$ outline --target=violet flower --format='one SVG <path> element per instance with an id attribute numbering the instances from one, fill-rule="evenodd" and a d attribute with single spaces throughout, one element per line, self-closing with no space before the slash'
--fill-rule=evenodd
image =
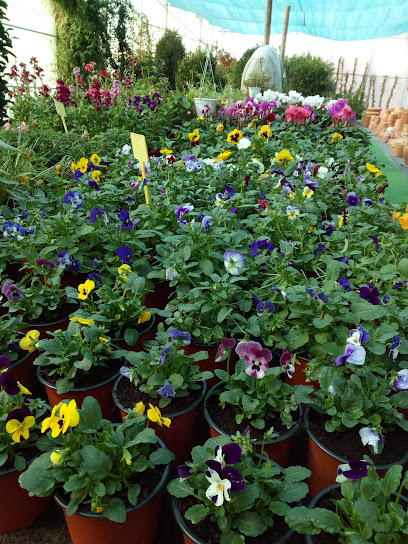
<path id="1" fill-rule="evenodd" d="M 395 391 L 408 390 L 408 369 L 403 369 L 397 372 L 397 374 L 398 378 L 394 381 L 393 386 L 393 390 Z"/>
<path id="2" fill-rule="evenodd" d="M 363 202 L 365 205 L 369 206 L 373 205 L 373 200 L 366 198 L 368 199 L 364 199 Z"/>
<path id="3" fill-rule="evenodd" d="M 360 199 L 356 194 L 355 192 L 350 192 L 347 196 L 347 202 L 349 206 L 354 207 L 358 206 Z"/>
<path id="4" fill-rule="evenodd" d="M 2 294 L 5 295 L 9 302 L 16 302 L 23 299 L 24 297 L 23 293 L 14 283 L 8 282 L 3 285 L 3 286 L 1 290 Z"/>
<path id="5" fill-rule="evenodd" d="M 366 300 L 372 304 L 375 305 L 379 305 L 380 301 L 379 298 L 380 294 L 378 289 L 371 283 L 368 283 L 367 286 L 363 286 L 359 288 L 359 291 L 360 297 Z"/>
<path id="6" fill-rule="evenodd" d="M 364 446 L 368 445 L 372 447 L 375 454 L 378 454 L 378 448 L 379 444 L 384 444 L 384 438 L 380 434 L 376 434 L 374 430 L 373 430 L 368 427 L 364 427 L 359 430 L 359 434 L 363 445 Z"/>
<path id="7" fill-rule="evenodd" d="M 171 385 L 167 382 L 165 382 L 164 386 L 155 391 L 162 397 L 162 398 L 167 399 L 171 398 L 175 396 L 175 392 Z"/>
<path id="8" fill-rule="evenodd" d="M 180 206 L 175 210 L 175 214 L 177 218 L 177 222 L 187 224 L 188 220 L 183 220 L 183 216 L 188 212 L 192 211 L 194 209 L 193 205 L 188 204 L 184 206 Z"/>
<path id="9" fill-rule="evenodd" d="M 63 202 L 70 205 L 73 210 L 76 210 L 82 207 L 83 203 L 83 195 L 77 192 L 72 191 L 68 191 L 63 197 Z"/>
<path id="10" fill-rule="evenodd" d="M 266 252 L 264 253 L 271 253 L 275 248 L 274 244 L 273 243 L 268 241 L 268 239 L 262 239 L 249 244 L 250 252 L 249 251 L 250 256 L 255 257 L 259 255 L 264 251 Z"/>
<path id="11" fill-rule="evenodd" d="M 313 253 L 316 257 L 318 253 L 318 251 L 323 250 L 326 248 L 326 243 L 319 243 L 318 245 L 313 252 Z"/>
<path id="12" fill-rule="evenodd" d="M 339 285 L 344 289 L 348 291 L 350 291 L 352 290 L 350 286 L 349 280 L 346 278 L 340 278 L 338 281 Z"/>
<path id="13" fill-rule="evenodd" d="M 168 333 L 169 336 L 172 341 L 177 344 L 186 345 L 190 344 L 191 340 L 191 334 L 187 332 L 183 332 L 179 330 L 175 329 L 171 329 Z"/>
<path id="14" fill-rule="evenodd" d="M 2 387 L 8 395 L 15 395 L 19 393 L 20 389 L 16 380 L 12 372 L 9 368 L 11 366 L 11 362 L 10 358 L 4 355 L 0 355 L 0 387 Z"/>
<path id="15" fill-rule="evenodd" d="M 128 230 L 128 231 L 132 230 L 134 225 L 129 216 L 129 211 L 125 210 L 123 210 L 117 215 L 118 219 L 122 222 L 122 226 L 117 228 L 122 228 Z"/>
<path id="16" fill-rule="evenodd" d="M 211 227 L 211 223 L 212 217 L 208 215 L 205 215 L 202 219 L 202 226 L 206 233 L 208 233 Z"/>
<path id="17" fill-rule="evenodd" d="M 367 343 L 370 338 L 370 334 L 364 329 L 362 325 L 361 325 L 357 328 L 359 329 L 354 329 L 350 330 L 350 338 L 347 339 L 347 343 L 350 344 L 358 345 L 360 344 Z"/>
<path id="18" fill-rule="evenodd" d="M 43 266 L 49 269 L 50 270 L 54 269 L 55 267 L 54 263 L 51 262 L 46 260 L 47 259 L 40 258 L 35 261 L 35 264 L 38 266 Z"/>
<path id="19" fill-rule="evenodd" d="M 124 244 L 116 249 L 116 255 L 122 260 L 124 264 L 131 264 L 131 260 L 133 255 L 133 250 L 129 247 Z"/>
<path id="20" fill-rule="evenodd" d="M 236 352 L 239 357 L 243 358 L 247 366 L 245 373 L 258 379 L 262 379 L 269 367 L 267 363 L 272 360 L 272 354 L 269 349 L 263 347 L 257 342 L 249 341 L 251 342 L 240 342 L 235 349 Z"/>
<path id="21" fill-rule="evenodd" d="M 389 357 L 390 357 L 395 361 L 398 355 L 398 348 L 401 344 L 401 340 L 399 336 L 397 335 L 396 335 L 392 337 L 393 344 L 388 348 L 389 350 Z"/>
<path id="22" fill-rule="evenodd" d="M 336 366 L 341 366 L 347 362 L 359 366 L 363 365 L 365 361 L 366 353 L 365 349 L 360 345 L 351 344 L 347 344 L 344 353 L 336 358 L 334 362 Z"/>
<path id="23" fill-rule="evenodd" d="M 161 351 L 161 356 L 159 359 L 158 363 L 161 367 L 164 363 L 166 358 L 167 353 L 172 350 L 174 346 L 168 346 Z"/>
<path id="24" fill-rule="evenodd" d="M 369 238 L 372 239 L 375 244 L 375 248 L 377 253 L 380 251 L 379 240 L 377 236 L 371 235 L 370 234 Z"/>
<path id="25" fill-rule="evenodd" d="M 17 408 L 10 411 L 7 417 L 6 421 L 10 421 L 12 419 L 16 419 L 21 422 L 22 421 L 23 421 L 25 417 L 28 417 L 32 415 L 31 411 L 30 410 L 27 405 L 23 404 L 21 408 Z"/>
<path id="26" fill-rule="evenodd" d="M 190 468 L 186 465 L 180 465 L 177 467 L 178 473 L 178 474 L 181 480 L 189 477 L 192 475 L 191 472 Z"/>
<path id="27" fill-rule="evenodd" d="M 291 362 L 293 358 L 293 354 L 292 354 L 285 348 L 284 347 L 283 353 L 280 358 L 280 364 L 283 366 L 283 370 L 286 375 L 290 378 L 292 378 L 294 373 L 295 373 L 295 367 Z"/>
<path id="28" fill-rule="evenodd" d="M 368 472 L 368 467 L 373 465 L 363 460 L 352 460 L 347 464 L 343 464 L 338 466 L 336 482 L 342 483 L 348 480 L 356 480 L 367 476 Z"/>
<path id="29" fill-rule="evenodd" d="M 218 356 L 215 360 L 215 362 L 220 362 L 226 359 L 229 354 L 236 344 L 236 340 L 234 338 L 230 338 L 222 337 L 221 342 L 221 343 L 218 347 Z"/>

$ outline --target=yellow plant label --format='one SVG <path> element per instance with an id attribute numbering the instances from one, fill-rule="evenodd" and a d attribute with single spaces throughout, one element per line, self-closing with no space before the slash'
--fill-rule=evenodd
<path id="1" fill-rule="evenodd" d="M 130 133 L 132 148 L 134 157 L 139 161 L 141 167 L 142 175 L 142 180 L 146 179 L 145 162 L 149 162 L 149 157 L 147 148 L 146 139 L 144 135 L 134 133 Z M 151 204 L 150 203 L 150 197 L 148 188 L 146 183 L 144 187 L 145 200 L 147 205 Z"/>
<path id="2" fill-rule="evenodd" d="M 67 132 L 68 132 L 67 126 L 65 120 L 66 113 L 64 104 L 54 99 L 54 103 L 56 108 L 57 114 L 60 115 L 66 133 Z"/>

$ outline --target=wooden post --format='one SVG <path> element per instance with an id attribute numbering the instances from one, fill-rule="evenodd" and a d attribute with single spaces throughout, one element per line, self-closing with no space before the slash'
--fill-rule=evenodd
<path id="1" fill-rule="evenodd" d="M 271 30 L 272 8 L 273 0 L 267 0 L 266 3 L 265 25 L 264 38 L 264 45 L 269 45 L 270 36 Z"/>
<path id="2" fill-rule="evenodd" d="M 289 19 L 290 11 L 290 7 L 288 4 L 285 9 L 284 23 L 283 26 L 282 40 L 280 52 L 280 61 L 282 76 L 283 74 L 283 66 L 285 53 L 286 41 Z"/>

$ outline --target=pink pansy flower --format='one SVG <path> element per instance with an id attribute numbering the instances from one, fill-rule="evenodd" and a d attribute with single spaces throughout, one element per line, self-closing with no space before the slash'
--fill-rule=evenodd
<path id="1" fill-rule="evenodd" d="M 27 126 L 24 121 L 20 126 L 17 127 L 19 132 L 22 133 L 23 131 L 27 131 L 28 130 L 28 126 Z"/>
<path id="2" fill-rule="evenodd" d="M 226 359 L 230 352 L 235 346 L 237 341 L 233 338 L 227 338 L 223 337 L 221 341 L 221 343 L 218 348 L 218 356 L 215 360 L 215 362 L 220 362 Z"/>
<path id="3" fill-rule="evenodd" d="M 284 347 L 283 353 L 280 358 L 280 362 L 283 367 L 284 371 L 290 379 L 291 378 L 292 378 L 295 371 L 295 366 L 291 363 L 293 356 L 294 355 L 289 352 Z"/>
<path id="4" fill-rule="evenodd" d="M 235 350 L 239 357 L 244 359 L 244 360 L 247 365 L 245 372 L 249 375 L 260 379 L 264 377 L 265 373 L 269 368 L 268 364 L 272 359 L 272 354 L 270 350 L 262 347 L 260 343 L 251 341 L 249 342 L 239 342 Z"/>

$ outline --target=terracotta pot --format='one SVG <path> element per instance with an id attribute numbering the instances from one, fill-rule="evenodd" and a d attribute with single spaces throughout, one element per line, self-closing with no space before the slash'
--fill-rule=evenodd
<path id="1" fill-rule="evenodd" d="M 13 362 L 10 368 L 16 380 L 20 382 L 24 386 L 32 392 L 33 392 L 33 388 L 35 379 L 35 371 L 34 367 L 33 362 L 37 356 L 37 350 L 31 353 L 27 351 L 22 350 L 22 355 L 20 358 Z"/>
<path id="2" fill-rule="evenodd" d="M 408 133 L 408 124 L 404 124 L 403 127 L 402 132 L 407 133 Z"/>
<path id="3" fill-rule="evenodd" d="M 183 533 L 184 544 L 208 544 L 192 532 L 189 528 L 185 522 L 183 517 L 179 509 L 176 499 L 173 496 L 172 501 L 172 508 L 175 519 L 179 527 Z M 270 544 L 283 544 L 293 542 L 293 538 L 295 535 L 294 531 L 289 529 L 283 536 L 276 540 L 271 541 Z"/>
<path id="4" fill-rule="evenodd" d="M 333 490 L 341 488 L 341 483 L 337 483 L 324 489 L 315 496 L 312 500 L 308 506 L 309 509 L 312 509 L 317 506 L 319 502 L 325 495 L 329 493 Z M 309 544 L 314 544 L 313 535 L 305 535 L 306 543 Z M 408 504 L 408 499 L 403 495 L 400 496 L 400 501 Z M 392 497 L 396 497 L 396 493 L 392 493 Z"/>
<path id="5" fill-rule="evenodd" d="M 18 480 L 20 473 L 13 468 L 8 470 L 0 470 L 0 535 L 6 533 L 12 533 L 27 527 L 36 519 L 43 514 L 47 512 L 51 504 L 52 497 L 39 498 L 29 496 L 28 492 L 20 487 Z"/>
<path id="6" fill-rule="evenodd" d="M 126 342 L 124 338 L 116 338 L 112 337 L 113 342 L 121 349 L 138 352 L 143 350 L 144 341 L 145 343 L 152 338 L 156 330 L 156 319 L 153 314 L 151 318 L 148 322 L 133 326 L 139 331 L 139 337 L 137 341 L 133 346 L 129 346 Z"/>
<path id="7" fill-rule="evenodd" d="M 388 121 L 389 113 L 382 113 L 381 118 L 381 122 L 386 122 Z"/>
<path id="8" fill-rule="evenodd" d="M 101 408 L 103 418 L 111 420 L 114 420 L 115 405 L 112 396 L 113 383 L 118 377 L 119 371 L 109 378 L 104 381 L 94 385 L 82 388 L 74 388 L 70 391 L 66 393 L 58 394 L 56 386 L 47 381 L 41 374 L 41 367 L 37 367 L 37 379 L 44 385 L 49 403 L 52 407 L 56 405 L 64 399 L 72 399 L 76 400 L 77 406 L 81 407 L 84 399 L 88 396 L 93 396 L 98 402 Z"/>
<path id="9" fill-rule="evenodd" d="M 161 281 L 154 284 L 154 291 L 150 292 L 146 294 L 145 305 L 148 308 L 153 308 L 164 309 L 172 295 L 175 291 L 175 287 L 170 287 L 169 281 Z"/>
<path id="10" fill-rule="evenodd" d="M 396 113 L 392 113 L 389 115 L 388 122 L 393 124 L 394 125 L 398 118 L 398 115 Z"/>
<path id="11" fill-rule="evenodd" d="M 273 442 L 265 441 L 264 452 L 268 453 L 269 457 L 274 461 L 283 467 L 287 467 L 289 462 L 289 457 L 292 444 L 294 437 L 301 427 L 303 411 L 301 406 L 299 404 L 299 416 L 298 420 L 288 432 L 278 438 Z M 208 409 L 208 401 L 209 397 L 216 393 L 216 389 L 223 383 L 221 381 L 212 387 L 205 398 L 203 408 L 204 416 L 210 428 L 211 437 L 221 436 L 219 435 L 231 436 L 217 425 L 212 419 Z M 259 440 L 254 443 L 257 452 L 261 454 L 262 444 L 262 440 Z"/>
<path id="12" fill-rule="evenodd" d="M 401 132 L 401 131 L 403 127 L 403 123 L 402 119 L 399 119 L 395 122 L 394 127 L 394 132 Z"/>
<path id="13" fill-rule="evenodd" d="M 367 129 L 370 123 L 370 117 L 367 113 L 366 115 L 363 115 L 362 120 L 362 126 Z"/>
<path id="14" fill-rule="evenodd" d="M 393 147 L 392 150 L 392 156 L 399 158 L 402 158 L 403 156 L 403 152 L 404 144 L 397 142 L 395 142 Z"/>
<path id="15" fill-rule="evenodd" d="M 405 112 L 402 112 L 401 117 L 403 124 L 404 126 L 404 124 L 408 124 L 408 113 L 407 111 L 403 111 Z"/>
<path id="16" fill-rule="evenodd" d="M 297 356 L 297 360 L 295 364 L 295 371 L 291 379 L 285 374 L 285 381 L 291 385 L 312 385 L 316 390 L 320 389 L 320 385 L 318 381 L 312 380 L 314 381 L 306 381 L 306 376 L 305 372 L 309 361 L 303 357 Z"/>
<path id="17" fill-rule="evenodd" d="M 201 405 L 207 392 L 207 385 L 205 381 L 202 384 L 202 391 L 199 397 L 189 407 L 175 413 L 167 415 L 171 420 L 170 428 L 160 426 L 150 422 L 149 424 L 155 431 L 157 436 L 162 439 L 168 449 L 175 454 L 175 461 L 176 465 L 185 463 L 186 460 L 190 458 L 191 450 L 198 442 L 198 433 L 200 410 Z M 130 409 L 123 406 L 118 399 L 116 392 L 121 380 L 127 378 L 120 376 L 115 383 L 112 394 L 114 403 L 120 410 L 123 422 Z M 156 405 L 158 400 L 152 400 L 152 404 Z"/>
<path id="18" fill-rule="evenodd" d="M 312 498 L 323 489 L 335 483 L 337 475 L 337 469 L 339 465 L 348 463 L 349 461 L 330 450 L 324 445 L 318 439 L 310 428 L 309 420 L 310 414 L 310 406 L 305 410 L 304 425 L 308 435 L 307 458 L 307 467 L 312 473 L 310 477 L 307 481 L 309 488 L 309 494 Z M 376 465 L 376 469 L 382 478 L 388 469 L 395 464 L 403 464 L 408 461 L 408 451 L 403 458 L 387 465 Z"/>
<path id="19" fill-rule="evenodd" d="M 199 366 L 201 371 L 209 371 L 213 372 L 217 369 L 221 369 L 227 371 L 227 359 L 220 362 L 215 362 L 215 360 L 218 356 L 218 346 L 210 345 L 212 346 L 197 344 L 191 344 L 181 347 L 186 355 L 191 355 L 201 351 L 208 351 L 208 359 L 192 363 Z M 229 371 L 231 375 L 234 372 L 236 363 L 238 361 L 238 357 L 233 349 L 230 354 L 229 367 Z M 219 382 L 219 378 L 214 374 L 214 377 L 206 381 L 209 389 Z"/>
<path id="20" fill-rule="evenodd" d="M 160 525 L 160 515 L 161 495 L 169 474 L 169 467 L 166 466 L 162 478 L 152 493 L 136 506 L 127 509 L 126 523 L 116 523 L 111 521 L 99 514 L 88 512 L 78 512 L 68 517 L 66 511 L 67 503 L 59 493 L 55 493 L 55 500 L 63 509 L 65 518 L 73 544 L 156 544 Z"/>
<path id="21" fill-rule="evenodd" d="M 407 165 L 408 165 L 408 144 L 403 146 L 403 152 L 404 164 Z"/>

